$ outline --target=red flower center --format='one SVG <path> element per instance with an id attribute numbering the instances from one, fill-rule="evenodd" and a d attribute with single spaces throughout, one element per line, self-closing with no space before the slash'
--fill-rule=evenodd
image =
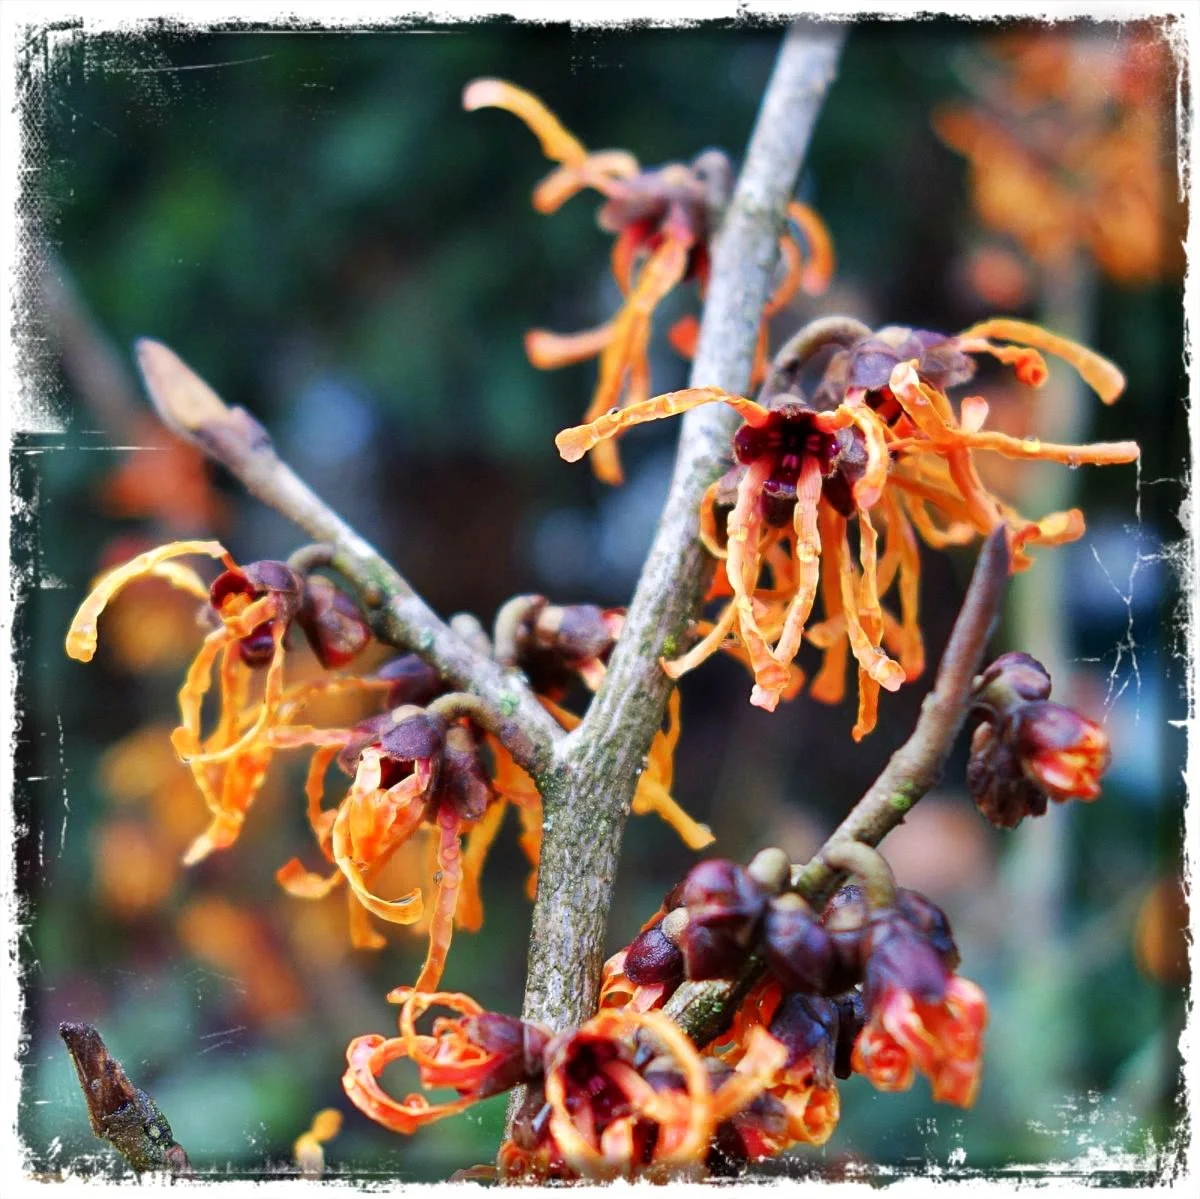
<path id="1" fill-rule="evenodd" d="M 763 488 L 762 509 L 764 519 L 775 526 L 790 523 L 796 498 L 797 482 L 805 459 L 817 458 L 824 476 L 830 473 L 840 450 L 837 435 L 821 431 L 814 423 L 816 413 L 801 403 L 785 403 L 772 410 L 766 424 L 756 428 L 745 424 L 735 434 L 733 446 L 737 462 L 747 465 L 768 457 L 772 462 L 771 472 Z"/>

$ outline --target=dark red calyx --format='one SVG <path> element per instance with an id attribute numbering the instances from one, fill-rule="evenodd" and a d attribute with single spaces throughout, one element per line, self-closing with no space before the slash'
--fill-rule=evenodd
<path id="1" fill-rule="evenodd" d="M 684 958 L 680 949 L 665 934 L 660 923 L 639 934 L 628 947 L 623 969 L 626 977 L 637 985 L 670 984 L 678 983 L 684 976 Z"/>
<path id="2" fill-rule="evenodd" d="M 767 963 L 772 972 L 787 989 L 818 994 L 826 993 L 834 968 L 834 951 L 830 935 L 817 920 L 808 904 L 797 894 L 785 894 L 770 901 L 767 906 L 762 933 Z"/>
<path id="3" fill-rule="evenodd" d="M 407 706 L 391 712 L 391 724 L 381 736 L 379 742 L 384 754 L 400 762 L 411 762 L 436 759 L 443 754 L 448 732 L 446 720 L 414 706 Z"/>
<path id="4" fill-rule="evenodd" d="M 370 642 L 372 635 L 370 626 L 352 599 L 325 577 L 313 575 L 305 580 L 303 602 L 296 619 L 321 665 L 327 669 L 338 669 L 353 660 Z"/>
<path id="5" fill-rule="evenodd" d="M 393 683 L 386 696 L 387 707 L 393 708 L 408 704 L 423 707 L 446 690 L 434 668 L 417 655 L 409 653 L 392 659 L 381 665 L 375 676 Z"/>
<path id="6" fill-rule="evenodd" d="M 479 1015 L 464 1018 L 463 1027 L 469 1039 L 494 1058 L 493 1064 L 473 1092 L 481 1099 L 508 1090 L 514 1086 L 542 1078 L 544 1069 L 543 1054 L 551 1036 L 544 1028 L 501 1013 L 484 1012 Z"/>
<path id="7" fill-rule="evenodd" d="M 837 1005 L 828 999 L 796 992 L 784 996 L 770 1023 L 768 1032 L 789 1049 L 785 1069 L 794 1070 L 798 1067 L 811 1070 L 811 1086 L 829 1086 L 832 1082 L 835 1048 L 839 1019 Z"/>
<path id="8" fill-rule="evenodd" d="M 874 1009 L 891 990 L 898 989 L 909 993 L 920 1003 L 939 1003 L 943 999 L 950 970 L 929 936 L 916 927 L 900 909 L 896 907 L 876 910 L 868 923 L 865 941 L 866 963 L 864 971 L 864 994 L 868 1008 Z"/>
<path id="9" fill-rule="evenodd" d="M 937 953 L 948 970 L 954 970 L 959 963 L 960 957 L 948 918 L 940 907 L 919 893 L 908 889 L 901 888 L 896 891 L 896 908 L 927 940 Z"/>
<path id="10" fill-rule="evenodd" d="M 475 820 L 482 816 L 494 796 L 488 773 L 480 758 L 477 738 L 470 728 L 462 724 L 452 724 L 446 731 L 441 756 L 442 775 L 439 790 L 440 798 L 449 801 L 463 820 Z"/>
<path id="11" fill-rule="evenodd" d="M 687 977 L 693 980 L 732 977 L 754 946 L 759 925 L 766 906 L 767 894 L 742 867 L 727 859 L 710 859 L 693 867 L 678 890 L 678 903 L 687 909 L 688 920 L 677 941 L 684 956 Z"/>

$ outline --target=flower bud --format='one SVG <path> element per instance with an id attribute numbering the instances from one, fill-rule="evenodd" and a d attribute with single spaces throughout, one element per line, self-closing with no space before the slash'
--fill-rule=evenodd
<path id="1" fill-rule="evenodd" d="M 815 994 L 825 994 L 834 968 L 834 950 L 829 934 L 817 920 L 808 904 L 799 895 L 788 893 L 772 899 L 768 904 L 763 926 L 766 960 L 772 972 L 788 990 L 803 991 Z"/>
<path id="2" fill-rule="evenodd" d="M 726 859 L 710 859 L 693 867 L 681 886 L 671 893 L 688 912 L 688 921 L 679 939 L 688 979 L 698 980 L 733 976 L 751 950 L 766 903 L 766 895 L 743 868 Z"/>
<path id="3" fill-rule="evenodd" d="M 321 665 L 327 669 L 337 669 L 345 665 L 361 652 L 371 640 L 371 629 L 351 598 L 323 576 L 313 575 L 306 578 L 302 606 L 296 619 Z"/>
<path id="4" fill-rule="evenodd" d="M 661 922 L 639 934 L 628 947 L 624 964 L 624 975 L 632 982 L 639 985 L 665 984 L 669 986 L 681 981 L 684 975 L 684 957 L 678 946 L 665 934 Z"/>
<path id="5" fill-rule="evenodd" d="M 1047 701 L 1026 704 L 1014 714 L 1011 735 L 1024 773 L 1057 803 L 1075 797 L 1089 802 L 1100 794 L 1099 779 L 1110 763 L 1111 755 L 1107 736 L 1101 727 L 1067 707 Z"/>
<path id="6" fill-rule="evenodd" d="M 1099 780 L 1112 758 L 1107 737 L 1102 727 L 1066 707 L 1049 700 L 1018 702 L 995 722 L 985 720 L 973 733 L 966 783 L 978 807 L 990 822 L 1001 827 L 1015 827 L 1026 815 L 1039 816 L 1045 813 L 1048 799 L 1061 803 L 1073 797 L 1090 802 L 1100 794 Z"/>
<path id="7" fill-rule="evenodd" d="M 543 600 L 533 606 L 517 631 L 515 643 L 515 663 L 527 676 L 537 693 L 549 696 L 563 696 L 577 675 L 593 690 L 603 676 L 604 666 L 620 632 L 624 618 L 623 609 L 603 609 L 591 604 L 565 605 L 546 604 Z"/>
<path id="8" fill-rule="evenodd" d="M 973 682 L 973 699 L 975 703 L 985 705 L 998 715 L 1008 713 L 1017 703 L 1044 700 L 1049 697 L 1052 685 L 1050 677 L 1044 666 L 1030 655 L 1020 652 L 1008 652 L 995 659 Z"/>

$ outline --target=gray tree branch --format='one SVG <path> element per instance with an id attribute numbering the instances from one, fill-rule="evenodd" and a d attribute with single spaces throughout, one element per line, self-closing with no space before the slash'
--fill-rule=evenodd
<path id="1" fill-rule="evenodd" d="M 725 468 L 736 418 L 722 405 L 693 410 L 683 422 L 673 478 L 662 516 L 603 684 L 579 728 L 556 746 L 554 768 L 542 778 L 545 828 L 531 936 L 523 1017 L 560 1028 L 581 1023 L 596 1010 L 605 934 L 626 816 L 654 734 L 660 729 L 672 685 L 658 663 L 671 639 L 680 639 L 700 605 L 712 568 L 698 537 L 698 515 L 704 492 Z M 716 386 L 743 395 L 748 385 L 760 316 L 771 282 L 785 213 L 845 35 L 841 26 L 806 23 L 793 26 L 785 36 L 713 254 L 713 263 L 690 386 Z"/>

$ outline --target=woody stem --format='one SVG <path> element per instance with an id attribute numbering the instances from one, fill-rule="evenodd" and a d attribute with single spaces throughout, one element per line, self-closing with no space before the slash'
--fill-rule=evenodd
<path id="1" fill-rule="evenodd" d="M 454 688 L 477 696 L 494 716 L 493 731 L 517 763 L 536 776 L 546 771 L 552 760 L 554 742 L 563 732 L 517 672 L 505 669 L 456 628 L 443 622 L 394 566 L 309 488 L 278 455 L 266 430 L 242 408 L 230 408 L 166 347 L 144 338 L 136 347 L 138 362 L 150 397 L 163 423 L 231 472 L 248 491 L 305 530 L 317 544 L 297 552 L 301 566 L 329 566 L 355 587 L 376 636 L 385 643 L 417 652 Z"/>
<path id="2" fill-rule="evenodd" d="M 661 727 L 672 685 L 659 664 L 697 612 L 712 568 L 698 535 L 698 515 L 705 492 L 725 467 L 736 419 L 724 404 L 695 409 L 684 419 L 670 491 L 604 681 L 579 728 L 556 746 L 554 768 L 541 780 L 546 822 L 530 946 L 523 1016 L 558 1029 L 581 1023 L 596 1010 L 607 917 L 612 899 L 624 822 L 653 737 Z M 835 66 L 844 31 L 834 25 L 797 24 L 786 35 L 753 132 L 743 168 L 713 248 L 712 269 L 690 384 L 746 394 L 761 314 L 770 287 L 785 210 Z"/>
<path id="3" fill-rule="evenodd" d="M 884 770 L 808 864 L 793 871 L 792 886 L 818 913 L 846 878 L 861 850 L 877 846 L 890 831 L 899 825 L 916 802 L 937 784 L 954 742 L 969 712 L 973 680 L 978 672 L 1006 592 L 1010 562 L 1005 529 L 999 528 L 984 542 L 966 594 L 941 661 L 933 689 L 925 696 L 916 726 L 907 741 L 891 756 Z M 737 1005 L 766 967 L 760 958 L 754 958 L 736 980 L 681 984 L 664 1008 L 702 1046 L 726 1028 Z"/>

